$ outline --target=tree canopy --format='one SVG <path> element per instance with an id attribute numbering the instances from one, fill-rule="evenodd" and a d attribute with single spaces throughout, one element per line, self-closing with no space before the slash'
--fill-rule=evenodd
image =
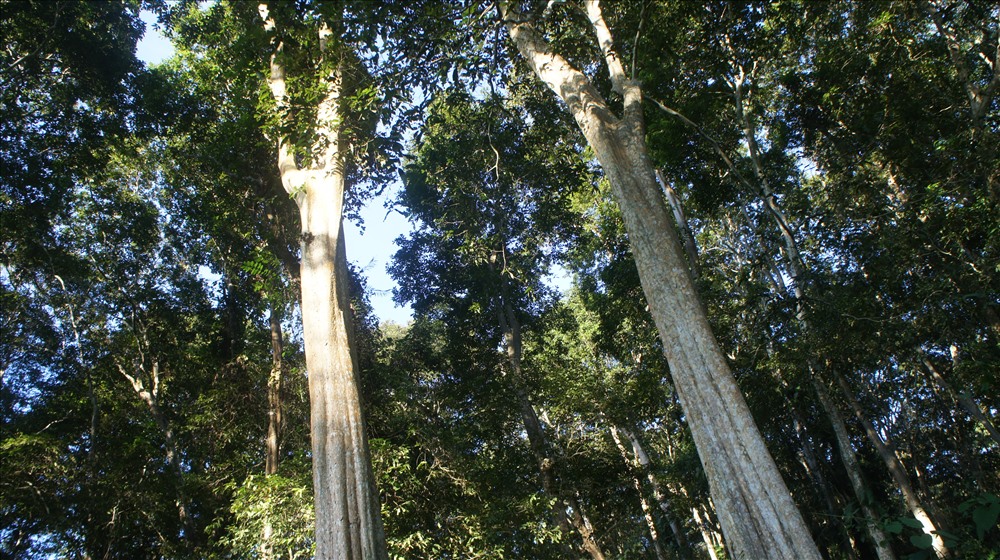
<path id="1" fill-rule="evenodd" d="M 1000 536 L 1000 7 L 982 0 L 615 2 L 587 0 L 360 2 L 347 1 L 0 0 L 0 528 L 0 556 L 15 558 L 807 558 L 856 559 L 997 558 Z M 381 192 L 414 226 L 396 241 L 394 298 L 415 310 L 407 325 L 381 322 L 369 302 L 361 247 L 344 246 L 341 226 Z M 176 51 L 155 67 L 135 58 L 147 11 Z"/>

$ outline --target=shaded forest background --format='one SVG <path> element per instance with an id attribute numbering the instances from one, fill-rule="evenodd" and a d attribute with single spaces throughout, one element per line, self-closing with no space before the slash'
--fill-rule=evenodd
<path id="1" fill-rule="evenodd" d="M 723 530 L 637 274 L 623 219 L 602 169 L 570 115 L 517 55 L 493 4 L 474 2 L 271 2 L 270 8 L 293 24 L 284 43 L 292 118 L 278 118 L 267 83 L 273 43 L 253 2 L 0 1 L 0 531 L 0 556 L 22 558 L 310 558 L 314 547 L 308 387 L 300 321 L 298 212 L 280 181 L 275 143 L 282 136 L 307 145 L 319 92 L 305 83 L 327 63 L 312 54 L 315 24 L 337 9 L 346 53 L 343 130 L 349 140 L 347 218 L 396 179 L 404 185 L 393 205 L 413 222 L 391 266 L 397 302 L 413 304 L 411 324 L 380 323 L 369 307 L 363 271 L 352 270 L 351 302 L 363 406 L 389 552 L 392 558 L 727 558 Z M 648 152 L 715 334 L 770 451 L 820 551 L 826 558 L 998 558 L 1000 505 L 1000 100 L 1000 7 L 988 1 L 635 1 L 602 4 L 621 62 L 642 90 Z M 617 110 L 624 104 L 578 2 L 519 2 L 520 10 Z M 139 10 L 155 11 L 177 55 L 150 69 L 134 57 L 144 27 Z M 562 293 L 544 281 L 558 269 L 570 272 L 573 287 Z"/>

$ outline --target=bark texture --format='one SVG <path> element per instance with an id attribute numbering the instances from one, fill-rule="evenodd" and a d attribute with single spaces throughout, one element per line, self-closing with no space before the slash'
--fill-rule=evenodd
<path id="1" fill-rule="evenodd" d="M 733 558 L 820 559 L 819 552 L 768 451 L 713 334 L 687 268 L 686 261 L 656 179 L 645 145 L 639 84 L 627 79 L 596 0 L 586 0 L 585 6 L 616 90 L 625 98 L 622 118 L 617 117 L 586 76 L 551 49 L 538 31 L 506 2 L 500 2 L 501 15 L 516 46 L 541 80 L 565 102 L 605 171 L 622 212 L 643 288 L 670 364 L 674 383 L 686 413 Z"/>
<path id="2" fill-rule="evenodd" d="M 308 165 L 301 169 L 285 137 L 278 140 L 278 166 L 284 188 L 295 199 L 300 211 L 302 242 L 301 278 L 303 335 L 309 382 L 315 512 L 316 559 L 367 560 L 388 558 L 380 512 L 379 496 L 374 482 L 365 427 L 361 410 L 356 356 L 352 342 L 352 323 L 348 293 L 348 274 L 342 226 L 345 186 L 344 143 L 339 126 L 342 116 L 341 98 L 343 82 L 341 64 L 333 64 L 333 70 L 320 78 L 325 93 L 318 106 L 314 128 L 316 140 L 310 148 Z M 266 31 L 275 33 L 274 50 L 270 62 L 269 86 L 279 113 L 286 116 L 289 110 L 285 82 L 285 70 L 280 61 L 282 43 L 266 4 L 260 4 L 259 9 Z M 334 33 L 325 21 L 318 29 L 323 57 L 338 56 L 328 46 Z"/>

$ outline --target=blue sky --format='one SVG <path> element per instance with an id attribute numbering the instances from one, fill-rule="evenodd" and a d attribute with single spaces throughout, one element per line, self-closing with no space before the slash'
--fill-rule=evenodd
<path id="1" fill-rule="evenodd" d="M 385 270 L 397 248 L 394 242 L 397 237 L 411 231 L 410 225 L 402 215 L 394 210 L 390 211 L 385 208 L 386 201 L 394 199 L 400 186 L 397 182 L 388 187 L 383 196 L 369 201 L 361 213 L 364 223 L 364 233 L 353 223 L 345 222 L 346 245 L 348 258 L 357 266 L 364 270 L 370 290 L 370 297 L 375 313 L 382 322 L 389 321 L 405 325 L 412 317 L 412 309 L 397 307 L 392 300 L 392 289 L 395 284 Z M 148 11 L 141 15 L 147 26 L 146 33 L 137 46 L 137 56 L 148 64 L 156 64 L 170 57 L 174 51 L 170 42 L 154 28 L 155 16 Z"/>

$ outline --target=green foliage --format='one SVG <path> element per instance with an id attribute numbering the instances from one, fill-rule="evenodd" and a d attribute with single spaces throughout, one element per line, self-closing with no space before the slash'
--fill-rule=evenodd
<path id="1" fill-rule="evenodd" d="M 510 55 L 493 13 L 475 2 L 270 2 L 281 29 L 291 100 L 288 116 L 276 113 L 264 78 L 272 45 L 253 3 L 5 1 L 0 6 L 0 364 L 0 556 L 149 558 L 260 557 L 266 521 L 271 522 L 273 555 L 294 558 L 312 555 L 307 383 L 298 333 L 285 324 L 285 425 L 279 474 L 261 474 L 271 360 L 268 312 L 294 319 L 299 244 L 296 209 L 277 179 L 274 140 L 287 135 L 307 165 L 323 78 L 339 62 L 347 79 L 340 125 L 351 144 L 350 212 L 400 170 L 405 184 L 398 203 L 418 228 L 399 242 L 396 298 L 413 303 L 417 319 L 409 326 L 376 330 L 360 277 L 352 286 L 365 402 L 389 545 L 395 558 L 561 558 L 577 543 L 551 519 L 555 497 L 544 494 L 515 404 L 520 386 L 541 415 L 557 467 L 556 492 L 576 491 L 609 557 L 650 557 L 651 542 L 638 499 L 656 500 L 644 471 L 623 460 L 608 431 L 615 425 L 637 433 L 689 547 L 674 545 L 666 515 L 653 519 L 669 556 L 699 555 L 700 530 L 688 512 L 710 510 L 706 484 L 648 312 L 619 213 L 571 119 Z M 930 558 L 931 545 L 861 430 L 848 425 L 869 494 L 853 496 L 809 371 L 841 373 L 864 415 L 895 447 L 956 558 L 996 558 L 1000 451 L 987 423 L 998 406 L 1000 255 L 998 114 L 995 7 L 985 2 L 787 2 L 603 2 L 619 55 L 644 88 L 649 156 L 678 194 L 698 245 L 699 283 L 715 329 L 767 441 L 821 548 L 832 558 L 871 555 L 867 523 L 879 522 L 899 558 Z M 583 68 L 612 105 L 620 103 L 600 59 L 579 2 L 531 2 L 523 5 L 557 49 Z M 157 9 L 178 56 L 151 70 L 134 58 L 141 7 Z M 523 328 L 523 378 L 510 380 L 497 312 L 510 305 Z M 802 277 L 793 270 L 765 192 L 785 215 L 801 255 Z M 318 56 L 316 22 L 342 12 L 333 57 Z M 573 290 L 561 294 L 545 282 L 557 264 L 573 276 Z M 744 123 L 737 112 L 735 79 L 742 76 Z M 419 128 L 403 161 L 404 131 Z"/>
<path id="2" fill-rule="evenodd" d="M 219 542 L 222 548 L 241 557 L 251 558 L 263 556 L 265 546 L 273 557 L 295 559 L 312 557 L 315 551 L 313 532 L 315 521 L 312 494 L 312 477 L 309 463 L 300 459 L 282 462 L 282 474 L 268 475 L 250 475 L 239 486 L 232 482 L 233 499 L 230 511 L 233 519 L 223 526 L 221 517 L 215 530 L 225 531 Z M 270 538 L 266 545 L 263 538 L 267 526 L 270 530 Z"/>

